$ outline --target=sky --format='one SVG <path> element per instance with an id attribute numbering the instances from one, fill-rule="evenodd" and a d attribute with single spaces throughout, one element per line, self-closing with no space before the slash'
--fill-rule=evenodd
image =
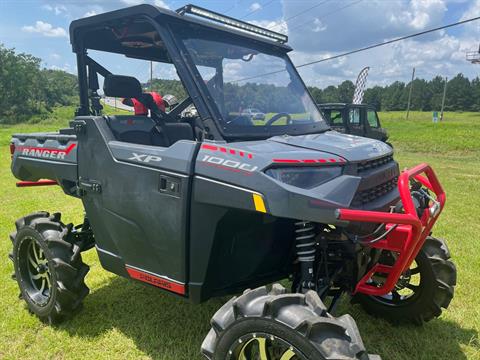
<path id="1" fill-rule="evenodd" d="M 42 59 L 45 68 L 61 69 L 72 73 L 76 72 L 75 58 L 69 42 L 68 29 L 70 22 L 75 19 L 145 2 L 172 9 L 176 9 L 190 2 L 206 8 L 287 34 L 289 38 L 289 44 L 294 50 L 290 54 L 294 64 L 298 65 L 376 43 L 480 15 L 480 0 L 229 0 L 185 0 L 69 0 L 65 1 L 45 0 L 0 0 L 0 40 L 6 47 L 29 53 Z M 468 24 L 342 58 L 298 69 L 307 85 L 322 87 L 337 85 L 345 80 L 355 81 L 360 70 L 366 66 L 370 67 L 368 86 L 389 84 L 397 80 L 408 82 L 414 66 L 418 78 L 429 79 L 437 75 L 450 78 L 461 72 L 470 78 L 478 76 L 480 65 L 473 65 L 465 60 L 465 52 L 478 50 L 480 42 L 480 20 Z M 129 73 L 144 81 L 148 78 L 149 70 L 148 63 L 122 59 L 111 60 L 108 56 L 96 54 L 111 71 L 113 66 L 119 74 L 128 67 Z M 156 76 L 161 77 L 162 69 L 156 69 Z"/>

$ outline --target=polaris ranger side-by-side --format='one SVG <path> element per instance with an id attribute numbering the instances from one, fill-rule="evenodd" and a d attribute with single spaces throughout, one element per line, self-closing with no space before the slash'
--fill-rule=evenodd
<path id="1" fill-rule="evenodd" d="M 188 4 L 175 12 L 148 5 L 140 5 L 74 21 L 70 28 L 71 45 L 77 57 L 80 105 L 71 126 L 53 133 L 14 134 L 11 143 L 12 171 L 21 186 L 56 184 L 68 195 L 81 199 L 85 210 L 84 223 L 75 225 L 62 221 L 60 213 L 36 212 L 19 219 L 11 236 L 15 278 L 28 308 L 41 319 L 53 323 L 74 314 L 89 291 L 84 281 L 89 269 L 82 259 L 82 252 L 95 248 L 105 270 L 143 282 L 197 303 L 215 296 L 237 294 L 211 318 L 212 328 L 203 343 L 201 351 L 208 359 L 379 359 L 366 352 L 354 320 L 348 315 L 331 316 L 341 294 L 349 294 L 371 314 L 393 321 L 425 322 L 438 316 L 452 299 L 457 275 L 445 242 L 432 236 L 432 229 L 443 208 L 446 196 L 433 170 L 426 163 L 401 172 L 389 146 L 380 141 L 338 133 L 329 128 L 289 58 L 287 36 Z M 167 113 L 143 89 L 136 78 L 114 74 L 89 56 L 95 50 L 174 65 L 188 96 Z M 98 92 L 103 79 L 104 96 L 135 99 L 149 110 L 145 115 L 103 116 Z M 270 95 L 262 99 L 265 121 L 255 122 L 240 111 L 242 104 L 255 104 L 259 93 Z M 289 293 L 282 285 L 267 285 L 285 279 L 292 280 Z"/>

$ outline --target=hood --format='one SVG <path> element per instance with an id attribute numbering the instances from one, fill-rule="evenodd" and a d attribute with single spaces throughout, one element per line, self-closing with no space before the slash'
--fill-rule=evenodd
<path id="1" fill-rule="evenodd" d="M 320 151 L 340 156 L 351 162 L 362 161 L 382 157 L 386 155 L 390 155 L 393 151 L 390 146 L 380 141 L 372 139 L 351 135 L 344 134 L 334 131 L 328 131 L 323 133 L 297 136 L 278 136 L 270 138 L 268 141 L 285 144 L 301 148 Z"/>

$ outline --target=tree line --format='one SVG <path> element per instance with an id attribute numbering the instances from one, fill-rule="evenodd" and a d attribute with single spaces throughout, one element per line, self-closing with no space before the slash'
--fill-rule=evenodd
<path id="1" fill-rule="evenodd" d="M 3 44 L 0 44 L 0 123 L 16 123 L 28 120 L 34 115 L 47 115 L 56 106 L 70 105 L 78 103 L 77 94 L 77 77 L 64 71 L 45 69 L 41 68 L 41 59 L 25 53 L 18 53 L 13 49 L 6 48 Z"/>
<path id="2" fill-rule="evenodd" d="M 416 79 L 411 83 L 406 83 L 398 81 L 386 86 L 376 86 L 366 89 L 364 97 L 364 103 L 372 105 L 378 110 L 387 111 L 392 111 L 405 110 L 407 106 L 410 87 L 413 83 L 411 99 L 411 109 L 421 111 L 440 111 L 445 83 L 445 79 L 440 76 L 437 76 L 428 81 L 423 79 Z M 480 78 L 477 77 L 470 81 L 467 77 L 460 73 L 448 81 L 446 90 L 445 107 L 445 111 L 480 111 Z M 351 102 L 353 97 L 354 89 L 354 84 L 350 81 L 345 81 L 337 86 L 329 86 L 323 89 L 312 87 L 308 87 L 316 102 L 320 103 L 335 102 Z"/>

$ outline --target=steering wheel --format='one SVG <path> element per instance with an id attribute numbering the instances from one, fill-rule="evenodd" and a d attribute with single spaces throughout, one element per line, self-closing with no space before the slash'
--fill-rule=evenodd
<path id="1" fill-rule="evenodd" d="M 290 114 L 282 112 L 275 115 L 265 123 L 265 126 L 270 126 L 281 118 L 285 117 L 287 121 L 286 120 L 287 125 L 291 125 L 292 123 L 292 119 L 290 115 Z"/>

